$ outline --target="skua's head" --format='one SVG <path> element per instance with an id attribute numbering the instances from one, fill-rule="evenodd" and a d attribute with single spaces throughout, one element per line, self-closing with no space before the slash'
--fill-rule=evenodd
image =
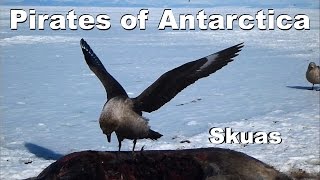
<path id="1" fill-rule="evenodd" d="M 100 118 L 100 126 L 103 132 L 107 137 L 108 142 L 111 142 L 111 134 L 115 131 L 117 130 L 118 126 L 118 124 L 113 121 L 106 121 Z"/>
<path id="2" fill-rule="evenodd" d="M 309 70 L 316 68 L 317 66 L 314 62 L 310 62 L 308 67 L 308 71 Z"/>

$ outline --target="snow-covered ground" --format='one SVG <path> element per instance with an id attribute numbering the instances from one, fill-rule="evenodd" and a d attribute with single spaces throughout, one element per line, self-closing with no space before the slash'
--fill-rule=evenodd
<path id="1" fill-rule="evenodd" d="M 32 31 L 28 29 L 28 23 L 21 25 L 17 31 L 10 30 L 9 9 L 14 7 L 1 7 L 0 30 L 0 115 L 1 120 L 0 143 L 1 158 L 0 163 L 0 179 L 19 179 L 35 176 L 62 155 L 81 150 L 98 150 L 102 151 L 117 150 L 117 141 L 114 135 L 111 143 L 107 142 L 106 138 L 99 128 L 98 119 L 102 107 L 106 99 L 104 88 L 85 63 L 78 42 L 82 37 L 89 43 L 109 71 L 124 87 L 133 98 L 141 92 L 163 73 L 177 66 L 244 41 L 245 46 L 234 62 L 207 78 L 200 80 L 183 91 L 158 111 L 143 115 L 149 118 L 151 127 L 165 135 L 157 141 L 139 140 L 136 149 L 145 146 L 144 150 L 157 149 L 176 149 L 210 147 L 228 148 L 243 152 L 267 163 L 284 172 L 300 169 L 313 173 L 320 173 L 320 138 L 319 91 L 306 90 L 312 86 L 305 80 L 305 72 L 309 62 L 314 61 L 319 65 L 319 9 L 276 9 L 276 13 L 307 14 L 310 18 L 311 29 L 306 31 L 288 30 L 263 31 L 256 29 L 245 31 L 241 29 L 213 31 L 158 31 L 157 27 L 163 9 L 157 8 L 151 9 L 146 31 L 135 30 L 127 31 L 121 28 L 118 18 L 127 13 L 138 14 L 139 8 L 75 8 L 76 14 L 92 14 L 105 13 L 111 16 L 111 29 L 104 31 L 100 30 L 54 31 L 47 28 L 43 31 Z M 209 129 L 213 127 L 230 127 L 235 131 L 261 131 L 266 132 L 277 131 L 281 133 L 282 143 L 277 145 L 271 144 L 251 144 L 247 145 L 231 144 L 214 145 L 209 142 Z M 260 9 L 235 7 L 206 9 L 207 14 L 248 13 L 253 15 Z M 40 13 L 66 13 L 74 7 L 34 7 Z M 200 9 L 182 9 L 172 9 L 176 13 L 189 13 L 196 14 Z M 133 142 L 124 140 L 122 150 L 130 150 Z M 188 139 L 191 143 L 179 143 Z"/>

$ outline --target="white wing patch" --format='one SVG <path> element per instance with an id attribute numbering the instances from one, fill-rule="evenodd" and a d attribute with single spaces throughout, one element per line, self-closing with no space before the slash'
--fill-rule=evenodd
<path id="1" fill-rule="evenodd" d="M 200 71 L 204 69 L 210 65 L 213 61 L 215 61 L 218 56 L 218 54 L 212 54 L 208 56 L 206 56 L 207 62 L 200 67 L 198 71 Z"/>

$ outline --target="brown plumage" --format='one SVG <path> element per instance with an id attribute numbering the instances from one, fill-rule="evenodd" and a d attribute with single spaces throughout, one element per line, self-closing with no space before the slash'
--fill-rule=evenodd
<path id="1" fill-rule="evenodd" d="M 187 63 L 167 72 L 164 74 L 138 96 L 135 98 L 129 98 L 125 90 L 107 71 L 99 59 L 87 43 L 81 38 L 80 45 L 85 59 L 89 67 L 101 81 L 104 86 L 107 93 L 107 101 L 103 108 L 99 121 L 103 133 L 107 135 L 108 141 L 110 142 L 112 132 L 115 132 L 117 136 L 119 144 L 119 152 L 121 148 L 121 143 L 123 139 L 132 139 L 134 143 L 133 150 L 134 150 L 137 139 L 141 139 L 146 138 L 155 140 L 161 137 L 161 134 L 150 129 L 147 118 L 142 117 L 142 112 L 151 112 L 157 110 L 172 99 L 182 90 L 199 79 L 206 77 L 220 69 L 233 60 L 233 58 L 237 56 L 243 46 L 242 43 L 223 50 L 200 59 Z"/>
<path id="2" fill-rule="evenodd" d="M 306 74 L 306 78 L 309 82 L 313 84 L 312 89 L 313 91 L 314 87 L 314 84 L 320 84 L 320 67 L 318 66 L 313 62 L 310 62 Z"/>

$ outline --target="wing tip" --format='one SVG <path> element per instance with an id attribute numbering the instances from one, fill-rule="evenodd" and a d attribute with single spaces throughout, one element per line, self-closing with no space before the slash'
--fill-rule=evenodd
<path id="1" fill-rule="evenodd" d="M 87 43 L 82 37 L 80 41 L 80 46 L 82 50 L 89 51 L 91 49 L 89 45 Z"/>
<path id="2" fill-rule="evenodd" d="M 104 66 L 102 64 L 89 45 L 82 37 L 80 41 L 80 46 L 82 51 L 85 58 L 85 60 L 88 65 L 90 69 L 94 67 L 100 66 Z"/>
<path id="3" fill-rule="evenodd" d="M 240 43 L 235 45 L 230 48 L 230 49 L 234 49 L 235 50 L 234 55 L 231 59 L 232 62 L 233 60 L 233 58 L 239 55 L 239 53 L 242 49 L 244 46 L 244 42 L 242 42 Z"/>
<path id="4" fill-rule="evenodd" d="M 237 52 L 241 51 L 244 46 L 244 42 L 242 42 L 234 46 L 232 46 L 236 48 L 240 51 Z"/>
<path id="5" fill-rule="evenodd" d="M 239 55 L 239 53 L 242 49 L 244 46 L 244 42 L 242 42 L 240 43 L 235 45 L 218 52 L 215 53 L 207 56 L 205 58 L 210 61 L 211 60 L 221 56 L 226 56 L 226 52 L 228 57 L 229 56 L 230 57 L 225 59 L 226 62 L 230 62 L 234 61 L 233 57 L 234 58 Z M 209 56 L 211 56 L 215 57 L 213 58 Z M 214 55 L 216 55 L 216 56 L 212 56 Z"/>

